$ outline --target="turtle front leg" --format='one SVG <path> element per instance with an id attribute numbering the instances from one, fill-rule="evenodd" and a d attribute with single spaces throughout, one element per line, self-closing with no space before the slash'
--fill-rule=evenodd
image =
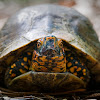
<path id="1" fill-rule="evenodd" d="M 5 83 L 8 87 L 9 82 L 11 82 L 11 80 L 12 80 L 16 77 L 29 71 L 30 69 L 31 61 L 32 57 L 32 53 L 30 52 L 25 52 L 27 53 L 23 53 L 17 60 L 17 61 L 14 62 L 7 70 L 5 74 Z"/>
<path id="2" fill-rule="evenodd" d="M 83 63 L 79 60 L 77 56 L 70 51 L 66 51 L 66 71 L 71 73 L 83 80 L 86 81 L 90 80 L 89 79 L 89 72 L 87 68 L 84 63 Z"/>

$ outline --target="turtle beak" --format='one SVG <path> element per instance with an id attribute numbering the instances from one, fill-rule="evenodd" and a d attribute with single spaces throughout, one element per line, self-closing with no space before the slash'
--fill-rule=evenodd
<path id="1" fill-rule="evenodd" d="M 52 49 L 48 49 L 44 52 L 43 53 L 44 56 L 53 57 L 58 55 L 58 52 L 56 50 Z"/>

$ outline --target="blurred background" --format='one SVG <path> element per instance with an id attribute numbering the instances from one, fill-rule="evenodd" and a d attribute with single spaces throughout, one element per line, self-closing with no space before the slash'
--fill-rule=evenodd
<path id="1" fill-rule="evenodd" d="M 12 14 L 21 9 L 25 7 L 35 5 L 42 4 L 46 4 L 48 3 L 62 5 L 67 7 L 71 7 L 74 8 L 78 11 L 84 15 L 89 18 L 92 23 L 94 28 L 98 35 L 100 41 L 100 0 L 0 0 L 0 29 L 1 29 L 6 21 Z"/>

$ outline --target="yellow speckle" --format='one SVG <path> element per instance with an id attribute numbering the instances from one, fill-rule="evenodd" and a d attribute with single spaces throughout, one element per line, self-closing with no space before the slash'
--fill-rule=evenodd
<path id="1" fill-rule="evenodd" d="M 31 55 L 31 53 L 29 52 L 26 53 L 29 55 Z"/>
<path id="2" fill-rule="evenodd" d="M 73 59 L 73 57 L 70 57 L 70 59 Z"/>
<path id="3" fill-rule="evenodd" d="M 67 65 L 67 67 L 70 67 L 72 64 L 70 61 Z"/>
<path id="4" fill-rule="evenodd" d="M 12 67 L 10 68 L 13 68 L 17 66 L 14 64 L 10 66 Z"/>
<path id="5" fill-rule="evenodd" d="M 81 69 L 81 67 L 80 67 L 75 71 L 80 71 Z"/>
<path id="6" fill-rule="evenodd" d="M 27 61 L 27 57 L 24 57 L 23 59 L 26 63 Z"/>
<path id="7" fill-rule="evenodd" d="M 28 61 L 29 65 L 31 65 L 31 61 L 29 59 Z"/>
<path id="8" fill-rule="evenodd" d="M 28 66 L 25 65 L 24 68 L 28 70 Z"/>
<path id="9" fill-rule="evenodd" d="M 70 73 L 71 71 L 73 74 L 74 70 L 74 67 L 71 67 L 70 69 Z"/>
<path id="10" fill-rule="evenodd" d="M 72 73 L 76 76 L 77 76 L 77 73 Z"/>
<path id="11" fill-rule="evenodd" d="M 68 63 L 67 59 L 66 62 L 67 63 Z"/>
<path id="12" fill-rule="evenodd" d="M 26 72 L 25 70 L 21 69 L 18 70 L 22 73 L 22 74 Z"/>
<path id="13" fill-rule="evenodd" d="M 78 61 L 76 61 L 75 64 L 78 64 Z"/>
<path id="14" fill-rule="evenodd" d="M 38 58 L 44 62 L 45 61 L 47 61 L 46 56 L 43 56 Z"/>
<path id="15" fill-rule="evenodd" d="M 22 66 L 24 66 L 24 63 L 21 63 Z"/>
<path id="16" fill-rule="evenodd" d="M 83 73 L 83 75 L 86 75 L 86 73 Z"/>
<path id="17" fill-rule="evenodd" d="M 16 75 L 17 74 L 13 73 L 12 72 L 11 77 L 15 77 Z"/>
<path id="18" fill-rule="evenodd" d="M 83 69 L 83 72 L 86 72 L 86 69 Z"/>
<path id="19" fill-rule="evenodd" d="M 77 69 L 77 66 L 75 66 L 73 67 Z"/>
<path id="20" fill-rule="evenodd" d="M 10 75 L 12 72 L 12 70 L 10 70 L 9 73 Z"/>
<path id="21" fill-rule="evenodd" d="M 84 66 L 83 62 L 82 65 L 83 66 Z"/>
<path id="22" fill-rule="evenodd" d="M 70 54 L 68 54 L 68 57 L 72 55 Z"/>
<path id="23" fill-rule="evenodd" d="M 83 80 L 84 78 L 85 77 L 81 77 L 79 78 Z"/>

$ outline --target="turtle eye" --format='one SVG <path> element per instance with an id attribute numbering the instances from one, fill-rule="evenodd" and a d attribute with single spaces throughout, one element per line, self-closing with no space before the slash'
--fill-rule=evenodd
<path id="1" fill-rule="evenodd" d="M 62 48 L 63 46 L 62 40 L 61 39 L 58 43 L 59 47 Z"/>
<path id="2" fill-rule="evenodd" d="M 40 48 L 41 46 L 41 42 L 37 42 L 37 48 Z"/>

